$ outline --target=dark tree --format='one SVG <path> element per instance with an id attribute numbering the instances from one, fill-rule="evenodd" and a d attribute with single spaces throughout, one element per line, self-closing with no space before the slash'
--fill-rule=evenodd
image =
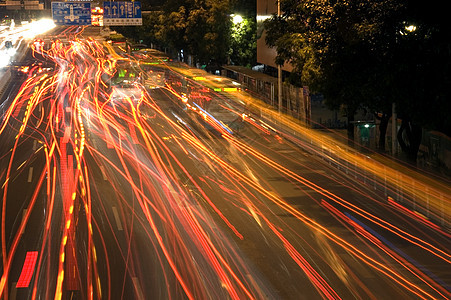
<path id="1" fill-rule="evenodd" d="M 439 130 L 449 134 L 450 128 L 450 74 L 451 32 L 446 24 L 447 17 L 434 4 L 417 1 L 385 0 L 281 0 L 282 16 L 274 16 L 265 24 L 268 31 L 267 43 L 278 50 L 277 63 L 289 61 L 301 75 L 302 83 L 310 86 L 311 90 L 323 93 L 329 106 L 333 108 L 346 107 L 348 120 L 352 120 L 353 115 L 360 106 L 371 109 L 381 117 L 381 141 L 385 136 L 386 126 L 388 122 L 392 103 L 396 103 L 398 114 L 402 121 L 401 132 L 398 136 L 400 144 L 409 157 L 414 158 L 419 146 L 421 127 Z M 354 131 L 350 127 L 350 134 Z"/>
<path id="2" fill-rule="evenodd" d="M 244 66 L 251 67 L 256 64 L 256 21 L 255 16 L 244 16 L 242 22 L 232 25 L 231 32 L 230 61 L 231 64 Z"/>
<path id="3" fill-rule="evenodd" d="M 226 62 L 228 49 L 230 44 L 230 30 L 231 22 L 230 18 L 231 10 L 231 2 L 228 0 L 223 1 L 205 0 L 173 0 L 168 2 L 164 7 L 164 12 L 161 17 L 161 23 L 158 34 L 161 39 L 171 47 L 178 51 L 183 50 L 194 57 L 195 62 L 203 64 L 207 64 L 214 62 L 221 64 Z"/>

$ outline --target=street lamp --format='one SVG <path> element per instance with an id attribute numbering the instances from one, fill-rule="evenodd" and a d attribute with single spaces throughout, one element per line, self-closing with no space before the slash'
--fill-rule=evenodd
<path id="1" fill-rule="evenodd" d="M 416 26 L 414 25 L 408 25 L 410 26 L 406 26 L 405 28 L 408 32 L 412 32 L 416 30 Z"/>
<path id="2" fill-rule="evenodd" d="M 282 99 L 283 95 L 282 86 L 282 67 L 279 63 L 278 66 L 278 109 L 279 115 L 282 111 Z M 281 15 L 281 13 L 280 0 L 278 0 L 277 3 L 278 8 L 277 6 L 278 11 L 277 12 L 277 16 L 280 17 Z"/>
<path id="3" fill-rule="evenodd" d="M 233 14 L 230 16 L 232 16 L 232 20 L 235 25 L 240 24 L 242 21 L 243 23 L 243 17 L 241 15 L 237 15 Z"/>

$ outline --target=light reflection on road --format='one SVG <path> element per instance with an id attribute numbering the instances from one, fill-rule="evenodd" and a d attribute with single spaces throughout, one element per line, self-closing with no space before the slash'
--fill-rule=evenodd
<path id="1" fill-rule="evenodd" d="M 39 253 L 34 279 L 30 283 L 32 298 L 60 299 L 70 291 L 80 291 L 87 299 L 116 298 L 115 291 L 134 293 L 133 298 L 148 297 L 204 299 L 251 299 L 274 298 L 277 294 L 236 245 L 254 238 L 246 235 L 242 222 L 257 225 L 260 235 L 274 243 L 311 285 L 307 288 L 318 297 L 340 299 L 342 293 L 360 298 L 377 298 L 382 291 L 372 290 L 360 276 L 362 271 L 354 268 L 338 254 L 343 251 L 366 269 L 391 282 L 390 289 L 402 296 L 424 298 L 450 298 L 449 285 L 384 237 L 380 232 L 389 233 L 431 259 L 446 265 L 451 263 L 449 244 L 442 244 L 445 228 L 422 222 L 437 234 L 425 239 L 340 196 L 294 171 L 237 135 L 238 129 L 247 126 L 271 143 L 284 144 L 289 137 L 269 124 L 245 112 L 194 81 L 187 84 L 196 90 L 191 97 L 176 71 L 184 70 L 167 66 L 167 86 L 159 89 L 160 97 L 144 88 L 138 81 L 134 83 L 140 94 L 116 96 L 110 85 L 119 65 L 118 54 L 107 56 L 106 49 L 113 49 L 93 39 L 83 39 L 77 35 L 69 42 L 54 41 L 49 50 L 32 46 L 37 58 L 43 56 L 55 65 L 54 70 L 43 70 L 38 67 L 27 70 L 27 77 L 5 115 L 0 128 L 0 136 L 13 136 L 9 149 L 2 149 L 1 160 L 8 168 L 1 173 L 2 191 L 2 243 L 3 272 L 0 284 L 0 295 L 7 295 L 11 269 L 20 241 L 28 222 L 37 201 L 45 201 L 45 222 L 38 225 L 42 237 L 36 246 Z M 391 185 L 401 186 L 405 193 L 422 199 L 427 194 L 431 206 L 440 206 L 443 201 L 449 203 L 449 186 L 443 200 L 443 187 L 431 181 L 422 181 L 428 188 L 427 192 L 418 188 L 411 176 L 405 182 L 377 162 L 361 162 L 362 157 L 291 121 L 281 119 L 280 123 L 297 131 L 313 142 L 308 147 L 334 149 L 344 161 L 355 163 Z M 11 198 L 10 189 L 14 178 L 26 169 L 20 166 L 24 149 L 32 144 L 38 145 L 31 157 L 45 159 L 44 167 L 34 171 L 34 193 L 25 203 L 27 211 L 11 242 L 7 242 L 6 207 Z M 334 230 L 283 198 L 254 164 L 273 172 L 296 187 L 313 192 L 311 200 L 346 230 Z M 296 230 L 277 215 L 276 211 L 290 215 L 296 222 Z M 242 92 L 232 96 L 249 105 L 258 105 Z M 373 195 L 355 191 L 366 201 L 381 204 Z M 259 105 L 259 110 L 270 119 L 276 118 L 275 112 Z M 403 207 L 389 199 L 386 204 L 412 217 Z M 233 207 L 242 219 L 239 223 L 225 207 Z M 125 274 L 116 274 L 115 262 L 119 258 Z M 309 232 L 316 244 L 296 231 L 300 228 Z M 121 56 L 120 61 L 137 64 L 134 60 Z M 111 278 L 122 278 L 122 288 Z M 132 282 L 133 289 L 125 289 L 127 280 Z M 204 78 L 206 84 L 219 84 Z M 351 181 L 343 185 L 353 188 Z M 216 104 L 218 113 L 213 113 Z"/>

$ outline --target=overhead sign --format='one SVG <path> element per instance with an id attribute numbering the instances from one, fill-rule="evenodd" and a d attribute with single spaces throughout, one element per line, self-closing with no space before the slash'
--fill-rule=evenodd
<path id="1" fill-rule="evenodd" d="M 53 20 L 56 25 L 91 25 L 91 3 L 81 2 L 52 2 L 52 14 Z"/>
<path id="2" fill-rule="evenodd" d="M 31 0 L 29 1 L 25 0 L 24 2 L 24 6 L 25 10 L 43 10 L 44 8 L 44 4 L 39 2 L 38 0 Z"/>
<path id="3" fill-rule="evenodd" d="M 120 1 L 104 1 L 104 5 L 103 26 L 109 26 L 138 25 L 142 25 L 141 5 L 139 1 L 128 2 Z"/>
<path id="4" fill-rule="evenodd" d="M 7 9 L 16 10 L 16 9 L 20 10 L 22 7 L 21 1 L 19 0 L 7 0 L 6 3 L 6 7 Z"/>

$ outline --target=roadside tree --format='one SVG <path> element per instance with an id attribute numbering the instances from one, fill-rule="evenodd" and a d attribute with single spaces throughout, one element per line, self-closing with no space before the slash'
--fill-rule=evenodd
<path id="1" fill-rule="evenodd" d="M 447 28 L 444 15 L 431 4 L 425 5 L 418 1 L 382 0 L 280 0 L 282 15 L 273 17 L 265 22 L 268 45 L 276 48 L 278 53 L 276 63 L 290 62 L 301 76 L 302 85 L 309 85 L 312 91 L 323 93 L 330 108 L 344 107 L 350 124 L 357 109 L 363 107 L 372 110 L 381 117 L 380 135 L 381 149 L 385 143 L 385 132 L 391 111 L 392 103 L 396 103 L 398 115 L 403 121 L 398 137 L 401 147 L 408 158 L 415 159 L 421 137 L 421 127 L 439 130 L 449 134 L 450 130 L 450 118 L 445 116 L 450 113 L 450 65 L 451 45 L 450 32 Z M 353 127 L 349 126 L 348 136 L 353 138 Z"/>

